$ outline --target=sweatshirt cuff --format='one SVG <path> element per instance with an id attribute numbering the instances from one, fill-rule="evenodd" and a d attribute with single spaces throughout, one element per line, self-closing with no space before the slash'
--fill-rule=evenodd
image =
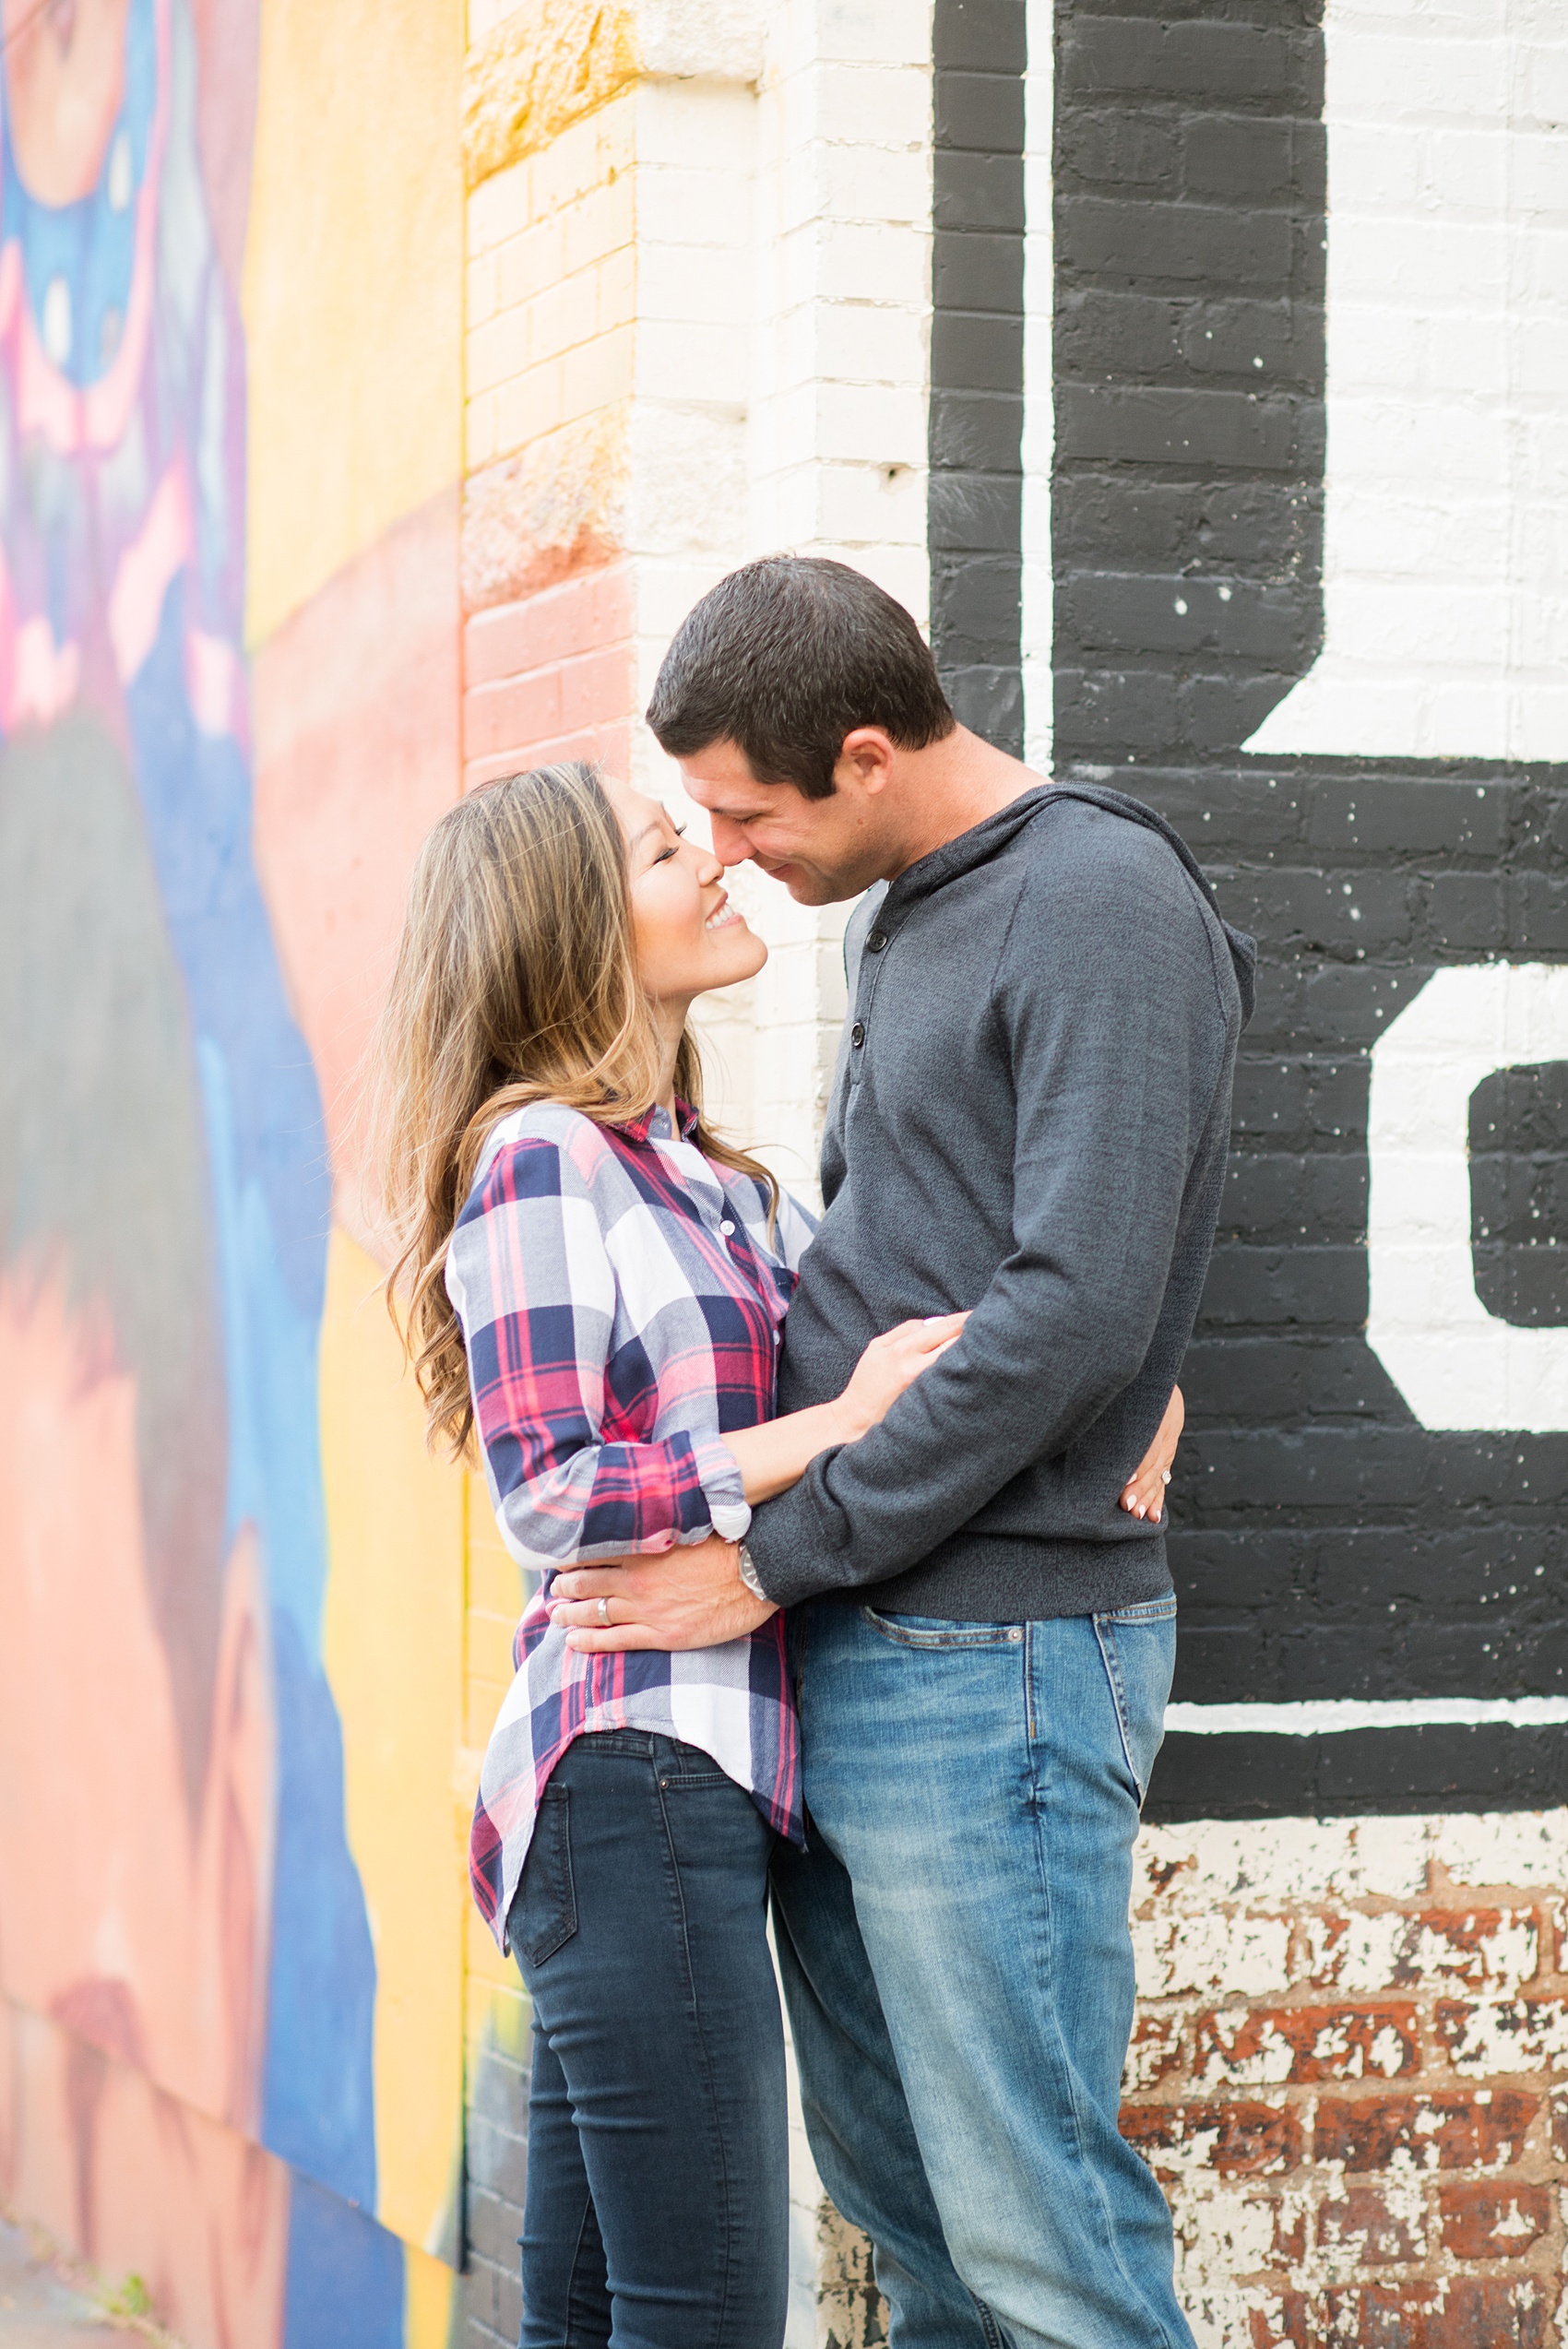
<path id="1" fill-rule="evenodd" d="M 746 1536 L 752 1524 L 752 1510 L 745 1499 L 742 1473 L 732 1453 L 719 1438 L 693 1439 L 693 1452 L 699 1481 L 707 1503 L 712 1532 L 724 1541 L 738 1541 Z"/>

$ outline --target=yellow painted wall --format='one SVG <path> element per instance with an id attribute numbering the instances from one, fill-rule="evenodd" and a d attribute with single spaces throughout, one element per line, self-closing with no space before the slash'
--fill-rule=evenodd
<path id="1" fill-rule="evenodd" d="M 423 1446 L 422 1405 L 381 1299 L 377 1265 L 339 1230 L 332 1240 L 321 1348 L 321 1407 L 329 1560 L 323 1654 L 344 1733 L 346 1826 L 365 1893 L 377 1971 L 374 2046 L 379 2219 L 411 2244 L 451 2258 L 457 2246 L 463 2099 L 463 1951 L 467 1897 L 466 1821 L 454 1775 L 461 1742 L 465 1629 L 464 1477 L 431 1460 Z"/>
<path id="2" fill-rule="evenodd" d="M 460 136 L 464 28 L 460 0 L 262 0 L 258 102 L 244 298 L 249 360 L 249 641 L 255 646 L 388 526 L 461 477 L 463 189 Z"/>

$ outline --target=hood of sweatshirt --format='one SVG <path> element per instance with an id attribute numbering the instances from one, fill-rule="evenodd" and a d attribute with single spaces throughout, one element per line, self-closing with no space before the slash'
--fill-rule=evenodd
<path id="1" fill-rule="evenodd" d="M 1064 799 L 1081 801 L 1156 833 L 1167 842 L 1204 896 L 1223 929 L 1236 973 L 1244 1024 L 1251 1018 L 1255 1003 L 1255 940 L 1226 920 L 1213 888 L 1184 839 L 1161 815 L 1143 803 L 1114 789 L 1084 784 L 1050 784 L 1030 790 L 912 865 L 893 883 L 886 896 L 901 905 L 916 901 L 995 856 L 1051 805 Z"/>

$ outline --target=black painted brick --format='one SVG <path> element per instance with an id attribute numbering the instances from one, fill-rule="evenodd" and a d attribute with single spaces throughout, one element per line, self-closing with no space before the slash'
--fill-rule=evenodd
<path id="1" fill-rule="evenodd" d="M 1019 0 L 940 0 L 933 25 L 933 61 L 940 74 L 943 68 L 972 68 L 986 72 L 1023 72 L 1027 60 L 1024 8 Z"/>
<path id="2" fill-rule="evenodd" d="M 1024 224 L 1024 187 L 1021 158 L 1016 156 L 978 154 L 964 150 L 944 150 L 937 153 L 933 164 L 933 215 L 936 231 L 976 229 L 983 231 L 1009 230 L 1021 234 Z"/>
<path id="3" fill-rule="evenodd" d="M 1217 291 L 1233 292 L 1242 287 L 1273 288 L 1289 275 L 1291 245 L 1289 216 L 1274 210 L 1240 212 L 1215 207 L 1069 195 L 1060 197 L 1056 208 L 1062 263 L 1072 272 L 1107 271 L 1113 279 L 1173 282 L 1185 286 L 1213 283 Z"/>
<path id="4" fill-rule="evenodd" d="M 1099 0 L 1089 9 L 1061 0 L 1057 83 L 1056 767 L 1130 787 L 1181 825 L 1214 878 L 1225 910 L 1260 939 L 1259 1005 L 1237 1077 L 1237 1138 L 1206 1306 L 1185 1371 L 1190 1418 L 1172 1488 L 1171 1556 L 1182 1608 L 1179 1695 L 1514 1693 L 1558 1686 L 1568 1664 L 1560 1594 L 1568 1562 L 1568 1436 L 1470 1436 L 1424 1431 L 1364 1341 L 1367 1053 L 1437 966 L 1491 956 L 1568 957 L 1568 772 L 1457 763 L 1244 760 L 1240 747 L 1312 660 L 1321 639 L 1324 144 L 1320 125 L 1322 37 L 1313 0 Z M 1241 1740 L 1174 1739 L 1159 1769 L 1187 1811 L 1219 1809 L 1239 1768 L 1262 1809 L 1490 1804 L 1557 1796 L 1568 1739 L 1444 1732 L 1406 1738 L 1265 1741 L 1254 1780 Z M 1509 1218 L 1503 1295 L 1545 1295 L 1555 1274 L 1526 1243 L 1568 1192 L 1522 1129 L 1508 1158 L 1479 1154 Z"/>
<path id="5" fill-rule="evenodd" d="M 965 229 L 938 231 L 933 248 L 933 299 L 936 309 L 1021 312 L 1023 286 L 1022 241 L 1015 234 Z"/>
<path id="6" fill-rule="evenodd" d="M 1021 317 L 967 311 L 938 311 L 932 320 L 932 362 L 933 376 L 948 389 L 973 389 L 1016 395 L 1022 370 L 1023 323 Z"/>
<path id="7" fill-rule="evenodd" d="M 1298 402 L 1288 396 L 1268 397 L 1227 389 L 1065 384 L 1058 387 L 1057 436 L 1061 459 L 1119 460 L 1189 468 L 1220 466 L 1236 469 L 1284 471 L 1293 463 L 1300 419 Z"/>
<path id="8" fill-rule="evenodd" d="M 1291 48 L 1283 34 L 1225 21 L 1175 24 L 1159 18 L 1080 18 L 1072 23 L 1063 39 L 1063 65 L 1075 85 L 1087 89 L 1216 97 L 1277 97 L 1286 95 L 1291 81 Z"/>
<path id="9" fill-rule="evenodd" d="M 1022 152 L 1025 124 L 1025 86 L 1021 74 L 951 70 L 937 75 L 933 111 L 933 136 L 936 148 Z"/>
<path id="10" fill-rule="evenodd" d="M 933 387 L 931 399 L 931 456 L 933 466 L 958 469 L 1018 471 L 1022 411 L 1022 397 L 993 395 Z"/>

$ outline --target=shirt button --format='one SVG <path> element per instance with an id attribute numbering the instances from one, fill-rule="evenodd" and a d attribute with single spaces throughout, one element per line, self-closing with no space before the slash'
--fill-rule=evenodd
<path id="1" fill-rule="evenodd" d="M 863 1045 L 865 1032 L 863 1024 L 857 1020 L 853 1025 L 850 1031 L 850 1041 L 852 1046 L 857 1049 Z"/>
<path id="2" fill-rule="evenodd" d="M 731 1236 L 735 1229 L 735 1224 L 730 1220 L 722 1220 L 719 1226 L 720 1233 L 726 1236 Z"/>
<path id="3" fill-rule="evenodd" d="M 873 954 L 883 953 L 888 943 L 887 933 L 880 929 L 873 929 L 868 935 L 865 943 L 866 950 Z"/>

